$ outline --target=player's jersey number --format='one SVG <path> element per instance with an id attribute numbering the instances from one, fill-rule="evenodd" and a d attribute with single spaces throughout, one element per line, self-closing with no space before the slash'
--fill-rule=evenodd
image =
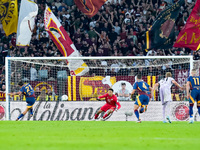
<path id="1" fill-rule="evenodd" d="M 194 82 L 195 85 L 199 85 L 199 78 L 193 78 Z"/>
<path id="2" fill-rule="evenodd" d="M 31 94 L 31 91 L 33 91 L 32 87 L 29 85 L 28 85 L 25 87 L 26 91 L 25 93 L 29 95 Z"/>

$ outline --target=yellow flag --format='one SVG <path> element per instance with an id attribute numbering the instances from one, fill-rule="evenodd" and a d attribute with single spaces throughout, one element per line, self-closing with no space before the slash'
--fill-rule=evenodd
<path id="1" fill-rule="evenodd" d="M 5 30 L 6 36 L 7 36 L 15 32 L 15 33 L 17 32 L 18 16 L 18 7 L 17 0 L 1 0 L 0 3 L 0 19 L 3 26 L 4 32 Z"/>

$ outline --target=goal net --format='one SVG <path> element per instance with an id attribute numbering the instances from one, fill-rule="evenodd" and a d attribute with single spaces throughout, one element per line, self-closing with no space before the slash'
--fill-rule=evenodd
<path id="1" fill-rule="evenodd" d="M 189 74 L 189 70 L 194 67 L 198 67 L 198 65 L 193 64 L 192 56 L 175 56 L 171 57 L 165 56 L 151 56 L 147 57 L 75 57 L 68 58 L 62 57 L 28 57 L 24 58 L 16 57 L 6 57 L 6 93 L 18 91 L 20 90 L 18 84 L 19 80 L 25 83 L 30 83 L 34 89 L 37 101 L 53 102 L 56 101 L 96 101 L 97 97 L 106 93 L 109 88 L 113 88 L 115 93 L 118 97 L 118 101 L 135 101 L 137 93 L 132 98 L 131 95 L 132 87 L 135 81 L 135 77 L 138 73 L 142 75 L 142 79 L 148 83 L 151 87 L 162 78 L 164 77 L 166 72 L 171 72 L 174 79 L 182 86 L 186 84 L 187 78 Z M 13 102 L 25 102 L 25 97 L 17 95 L 13 97 L 6 96 L 6 101 L 7 119 L 10 119 L 11 112 L 10 105 Z M 172 87 L 172 97 L 173 101 L 185 101 L 185 91 L 180 91 L 176 87 Z M 157 92 L 155 91 L 153 101 L 159 101 L 160 99 Z M 133 103 L 129 108 L 125 108 L 131 111 L 133 108 Z M 85 65 L 78 64 L 80 60 L 84 62 Z M 125 88 L 121 89 L 124 84 Z"/>

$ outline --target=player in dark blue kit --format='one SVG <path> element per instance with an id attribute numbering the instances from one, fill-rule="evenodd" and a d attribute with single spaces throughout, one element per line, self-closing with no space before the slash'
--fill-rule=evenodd
<path id="1" fill-rule="evenodd" d="M 21 88 L 19 92 L 8 93 L 8 95 L 12 96 L 17 95 L 21 96 L 23 94 L 25 95 L 27 104 L 27 108 L 26 109 L 16 120 L 17 121 L 22 117 L 23 117 L 29 110 L 32 117 L 33 113 L 33 108 L 32 108 L 36 100 L 35 99 L 35 95 L 34 90 L 30 84 L 29 83 L 25 84 L 21 81 L 17 84 L 21 87 L 19 88 Z"/>
<path id="2" fill-rule="evenodd" d="M 140 113 L 142 113 L 147 110 L 147 106 L 150 100 L 151 94 L 151 92 L 150 92 L 152 89 L 147 83 L 142 80 L 142 76 L 141 75 L 137 75 L 137 82 L 135 82 L 133 86 L 133 90 L 131 94 L 133 95 L 137 89 L 139 94 L 137 99 L 134 105 L 134 112 L 138 120 L 136 121 L 139 123 L 141 123 L 141 119 L 140 119 L 138 110 L 140 107 Z"/>
<path id="3" fill-rule="evenodd" d="M 197 73 L 195 69 L 192 69 L 191 73 L 191 77 L 190 75 L 187 81 L 186 87 L 187 95 L 187 99 L 189 99 L 189 112 L 190 118 L 189 123 L 193 123 L 194 122 L 193 113 L 193 106 L 196 100 L 197 104 L 197 105 L 199 116 L 200 114 L 200 76 L 197 76 Z M 189 91 L 191 88 L 191 93 L 189 93 Z"/>

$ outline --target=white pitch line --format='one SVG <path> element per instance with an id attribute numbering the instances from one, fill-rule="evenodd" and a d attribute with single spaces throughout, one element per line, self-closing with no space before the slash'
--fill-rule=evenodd
<path id="1" fill-rule="evenodd" d="M 192 141 L 197 140 L 198 140 L 199 142 L 200 138 L 168 138 L 156 137 L 152 138 L 154 137 L 144 137 L 146 138 L 141 137 L 138 139 L 143 139 L 156 140 L 179 140 L 183 141 L 194 140 Z"/>

